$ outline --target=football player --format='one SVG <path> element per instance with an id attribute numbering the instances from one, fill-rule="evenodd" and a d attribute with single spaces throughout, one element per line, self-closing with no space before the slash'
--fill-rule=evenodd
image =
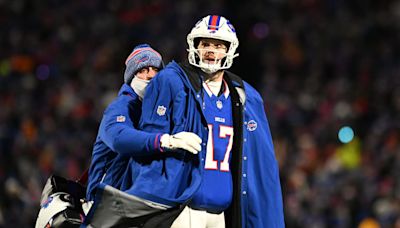
<path id="1" fill-rule="evenodd" d="M 202 148 L 198 155 L 167 156 L 151 161 L 149 165 L 151 171 L 140 176 L 140 185 L 135 185 L 130 189 L 133 194 L 153 201 L 166 203 L 171 205 L 175 202 L 188 204 L 171 227 L 284 227 L 282 198 L 278 167 L 275 157 L 272 140 L 262 98 L 256 90 L 238 76 L 228 71 L 233 63 L 239 43 L 234 26 L 226 18 L 218 15 L 209 15 L 197 22 L 187 37 L 189 63 L 170 62 L 149 85 L 143 101 L 143 113 L 140 124 L 143 130 L 151 132 L 159 131 L 171 134 L 182 131 L 197 133 L 203 141 Z M 190 170 L 189 177 L 181 178 Z M 193 183 L 189 187 L 185 181 Z M 152 182 L 145 182 L 149 178 Z"/>

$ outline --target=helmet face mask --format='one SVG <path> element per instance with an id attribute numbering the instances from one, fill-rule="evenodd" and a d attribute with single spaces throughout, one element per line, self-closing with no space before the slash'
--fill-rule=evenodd
<path id="1" fill-rule="evenodd" d="M 234 27 L 230 23 L 227 19 L 222 16 L 210 15 L 203 18 L 199 21 L 196 24 L 188 35 L 187 40 L 189 48 L 188 51 L 189 52 L 188 57 L 189 63 L 197 67 L 201 68 L 204 72 L 209 74 L 214 73 L 220 70 L 227 69 L 231 67 L 233 62 L 233 58 L 238 57 L 236 50 L 239 44 Z M 206 38 L 224 41 L 227 45 L 227 50 L 223 52 L 213 50 L 214 53 L 219 54 L 224 53 L 225 57 L 218 59 L 212 64 L 204 62 L 201 52 L 207 51 L 197 47 L 199 38 Z"/>

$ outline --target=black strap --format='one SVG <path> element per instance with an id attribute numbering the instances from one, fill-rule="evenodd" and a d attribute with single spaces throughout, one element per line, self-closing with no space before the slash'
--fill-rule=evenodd
<path id="1" fill-rule="evenodd" d="M 232 202 L 230 206 L 225 213 L 226 222 L 226 227 L 241 227 L 242 220 L 241 211 L 241 182 L 242 164 L 243 130 L 243 106 L 240 101 L 240 97 L 235 87 L 232 82 L 234 79 L 239 85 L 243 85 L 242 80 L 238 77 L 233 78 L 230 76 L 236 76 L 229 73 L 224 75 L 224 79 L 225 79 L 228 85 L 230 91 L 232 106 L 232 114 L 234 130 L 234 134 L 232 150 L 231 154 L 232 154 L 230 165 L 232 175 L 233 183 L 233 195 Z"/>

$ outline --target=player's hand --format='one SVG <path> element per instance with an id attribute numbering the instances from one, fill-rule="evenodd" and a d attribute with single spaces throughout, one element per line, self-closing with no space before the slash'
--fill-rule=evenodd
<path id="1" fill-rule="evenodd" d="M 160 140 L 162 148 L 171 149 L 171 150 L 176 149 L 183 149 L 188 151 L 194 154 L 197 154 L 200 150 L 201 152 L 201 142 L 202 142 L 201 138 L 197 135 L 193 133 L 189 132 L 179 132 L 179 133 L 172 135 L 166 134 L 162 135 Z"/>

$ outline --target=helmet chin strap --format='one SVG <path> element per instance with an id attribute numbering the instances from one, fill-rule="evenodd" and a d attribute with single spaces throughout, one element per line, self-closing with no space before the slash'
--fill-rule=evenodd
<path id="1" fill-rule="evenodd" d="M 205 63 L 202 61 L 199 62 L 199 66 L 202 71 L 208 74 L 212 74 L 216 72 L 221 69 L 221 63 L 220 59 L 217 63 L 213 64 L 209 64 Z"/>
<path id="2" fill-rule="evenodd" d="M 212 74 L 220 70 L 226 69 L 222 66 L 222 62 L 225 57 L 220 59 L 216 59 L 212 64 L 204 62 L 203 56 L 200 54 L 198 50 L 197 51 L 196 53 L 199 58 L 198 61 L 198 67 L 204 72 L 208 74 Z M 224 52 L 223 54 L 225 54 Z"/>

